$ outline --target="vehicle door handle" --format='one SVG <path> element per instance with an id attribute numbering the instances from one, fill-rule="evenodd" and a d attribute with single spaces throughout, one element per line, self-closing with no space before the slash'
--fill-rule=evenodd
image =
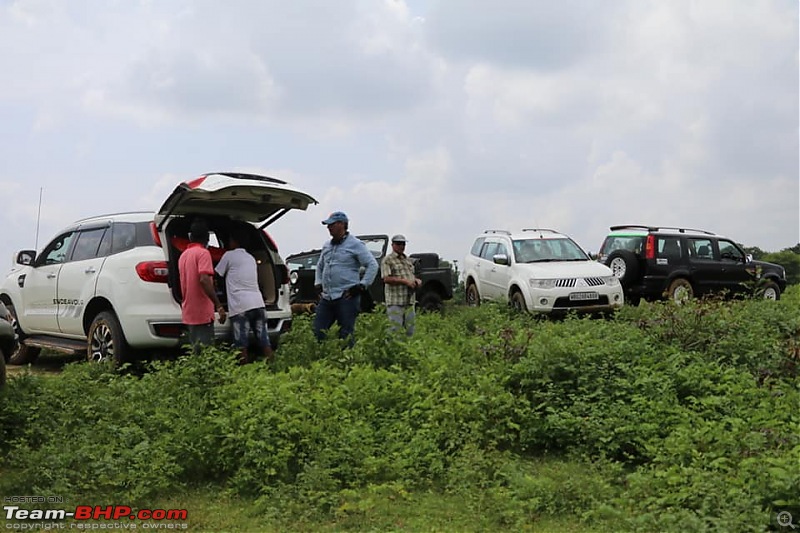
<path id="1" fill-rule="evenodd" d="M 52 279 L 57 277 L 56 274 L 52 273 L 48 273 L 47 276 L 48 279 Z"/>
<path id="2" fill-rule="evenodd" d="M 84 272 L 88 274 L 92 273 L 96 273 L 96 271 L 94 267 L 88 267 Z"/>

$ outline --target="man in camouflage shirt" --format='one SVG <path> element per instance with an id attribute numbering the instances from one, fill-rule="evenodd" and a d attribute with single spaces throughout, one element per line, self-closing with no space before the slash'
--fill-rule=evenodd
<path id="1" fill-rule="evenodd" d="M 406 237 L 398 234 L 392 237 L 391 244 L 393 252 L 383 259 L 381 266 L 381 275 L 384 282 L 385 301 L 388 317 L 392 325 L 392 330 L 395 331 L 401 327 L 405 328 L 406 334 L 410 337 L 414 332 L 415 312 L 414 305 L 416 288 L 421 285 L 421 280 L 414 277 L 414 266 L 405 254 Z"/>

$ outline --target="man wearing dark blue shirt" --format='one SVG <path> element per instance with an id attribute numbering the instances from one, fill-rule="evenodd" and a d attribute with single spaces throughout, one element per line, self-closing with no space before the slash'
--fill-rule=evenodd
<path id="1" fill-rule="evenodd" d="M 314 334 L 318 340 L 324 339 L 329 328 L 336 322 L 339 326 L 339 337 L 348 340 L 351 347 L 354 343 L 354 333 L 356 317 L 360 309 L 361 293 L 365 292 L 372 283 L 378 272 L 378 263 L 364 243 L 349 233 L 348 229 L 349 221 L 345 213 L 338 211 L 331 214 L 322 224 L 326 225 L 332 239 L 324 244 L 316 267 L 315 284 L 321 295 L 316 311 L 313 327 Z M 359 276 L 361 267 L 365 269 L 363 277 Z"/>

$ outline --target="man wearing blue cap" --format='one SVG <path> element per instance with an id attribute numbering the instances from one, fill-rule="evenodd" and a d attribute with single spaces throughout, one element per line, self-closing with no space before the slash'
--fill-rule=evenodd
<path id="1" fill-rule="evenodd" d="M 354 344 L 354 333 L 356 318 L 361 306 L 361 293 L 366 291 L 376 277 L 378 270 L 378 263 L 364 243 L 349 233 L 348 229 L 349 221 L 345 213 L 338 211 L 331 214 L 322 224 L 326 225 L 332 239 L 324 244 L 316 267 L 315 285 L 321 296 L 317 306 L 313 327 L 314 334 L 318 340 L 324 339 L 329 328 L 336 322 L 339 326 L 339 338 L 349 338 L 350 347 Z M 359 276 L 362 266 L 365 270 L 363 277 Z"/>

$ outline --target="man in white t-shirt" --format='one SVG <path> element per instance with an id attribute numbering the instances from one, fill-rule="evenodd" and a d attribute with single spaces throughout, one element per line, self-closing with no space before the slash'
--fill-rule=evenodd
<path id="1" fill-rule="evenodd" d="M 229 250 L 225 252 L 215 269 L 218 274 L 225 278 L 228 312 L 232 327 L 234 344 L 241 349 L 240 364 L 245 364 L 252 361 L 248 353 L 249 333 L 251 329 L 267 364 L 272 360 L 273 354 L 268 335 L 266 310 L 264 300 L 258 284 L 256 259 L 245 248 L 246 235 L 240 231 L 234 230 L 229 239 Z"/>

